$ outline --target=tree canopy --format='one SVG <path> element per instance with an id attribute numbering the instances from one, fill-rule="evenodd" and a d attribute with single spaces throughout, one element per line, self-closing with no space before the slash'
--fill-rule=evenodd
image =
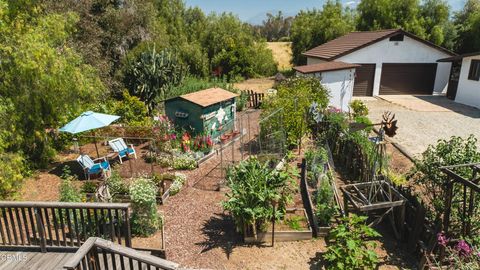
<path id="1" fill-rule="evenodd" d="M 58 14 L 54 13 L 43 14 L 33 5 L 31 10 L 20 9 L 10 2 L 0 1 L 0 63 L 0 81 L 0 95 L 4 110 L 8 113 L 9 117 L 5 118 L 7 129 L 2 131 L 6 144 L 2 147 L 7 151 L 22 152 L 30 159 L 42 164 L 52 155 L 52 149 L 46 139 L 46 129 L 55 128 L 61 123 L 80 112 L 89 103 L 102 98 L 101 94 L 105 89 L 94 68 L 84 62 L 82 57 L 68 44 L 68 39 L 74 31 L 75 24 L 79 19 L 75 13 Z"/>
<path id="2" fill-rule="evenodd" d="M 352 10 L 343 7 L 340 1 L 328 0 L 321 9 L 303 10 L 292 20 L 289 39 L 292 41 L 293 63 L 297 65 L 305 64 L 306 59 L 300 54 L 310 49 L 352 31 L 371 31 L 383 29 L 401 29 L 410 32 L 435 44 L 459 53 L 480 51 L 480 0 L 468 0 L 462 10 L 458 12 L 452 12 L 451 8 L 446 0 L 407 0 L 403 1 L 391 0 L 361 0 L 356 8 Z M 268 24 L 262 25 L 265 29 Z"/>
<path id="3" fill-rule="evenodd" d="M 301 11 L 295 18 L 292 24 L 290 32 L 292 44 L 293 63 L 299 65 L 306 63 L 306 58 L 300 54 L 318 45 L 326 42 L 352 31 L 356 29 L 355 28 L 353 13 L 348 9 L 344 9 L 339 1 L 335 2 L 328 0 L 321 10 L 313 9 L 314 10 Z"/>

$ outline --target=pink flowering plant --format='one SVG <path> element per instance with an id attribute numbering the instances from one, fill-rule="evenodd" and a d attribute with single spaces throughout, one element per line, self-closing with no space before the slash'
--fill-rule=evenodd
<path id="1" fill-rule="evenodd" d="M 459 270 L 468 269 L 480 269 L 480 253 L 478 249 L 474 246 L 470 244 L 464 239 L 457 240 L 449 239 L 443 232 L 438 234 L 437 235 L 437 244 L 445 249 L 445 258 L 443 262 L 435 261 L 437 266 L 443 269 L 461 269 Z"/>
<path id="2" fill-rule="evenodd" d="M 206 153 L 210 152 L 210 151 L 213 147 L 213 141 L 210 135 L 198 135 L 193 139 L 192 150 L 194 151 Z"/>

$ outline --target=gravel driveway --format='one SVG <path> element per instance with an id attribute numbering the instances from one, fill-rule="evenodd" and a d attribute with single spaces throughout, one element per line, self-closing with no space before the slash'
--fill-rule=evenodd
<path id="1" fill-rule="evenodd" d="M 405 95 L 401 96 L 384 96 L 377 98 L 361 98 L 369 108 L 369 116 L 373 122 L 379 122 L 384 111 L 391 111 L 396 114 L 398 128 L 397 135 L 391 140 L 401 145 L 409 154 L 417 157 L 426 150 L 428 145 L 434 144 L 440 139 L 447 139 L 453 136 L 467 137 L 468 135 L 473 134 L 480 140 L 480 110 L 475 108 L 456 103 L 441 96 L 416 96 Z"/>

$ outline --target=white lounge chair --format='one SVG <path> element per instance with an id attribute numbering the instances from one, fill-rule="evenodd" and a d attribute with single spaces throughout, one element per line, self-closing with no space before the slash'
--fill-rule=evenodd
<path id="1" fill-rule="evenodd" d="M 136 152 L 135 150 L 132 143 L 129 148 L 122 138 L 117 138 L 108 142 L 109 146 L 113 149 L 114 152 L 118 153 L 119 160 L 121 164 L 123 163 L 122 158 L 126 157 L 130 157 L 130 155 L 133 155 L 136 160 L 137 158 Z"/>
<path id="2" fill-rule="evenodd" d="M 90 180 L 90 175 L 97 175 L 101 174 L 106 177 L 109 177 L 110 171 L 111 168 L 109 163 L 106 159 L 105 157 L 93 160 L 87 155 L 80 155 L 77 159 L 77 161 L 81 166 L 87 179 Z"/>

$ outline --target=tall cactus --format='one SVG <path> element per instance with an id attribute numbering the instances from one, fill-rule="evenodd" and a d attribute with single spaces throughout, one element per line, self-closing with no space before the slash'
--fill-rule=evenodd
<path id="1" fill-rule="evenodd" d="M 166 94 L 172 87 L 180 84 L 188 72 L 188 68 L 181 64 L 174 53 L 166 49 L 158 52 L 154 49 L 143 52 L 134 60 L 130 63 L 125 74 L 124 81 L 131 95 L 136 96 L 145 103 L 150 115 L 160 101 L 164 101 Z"/>

